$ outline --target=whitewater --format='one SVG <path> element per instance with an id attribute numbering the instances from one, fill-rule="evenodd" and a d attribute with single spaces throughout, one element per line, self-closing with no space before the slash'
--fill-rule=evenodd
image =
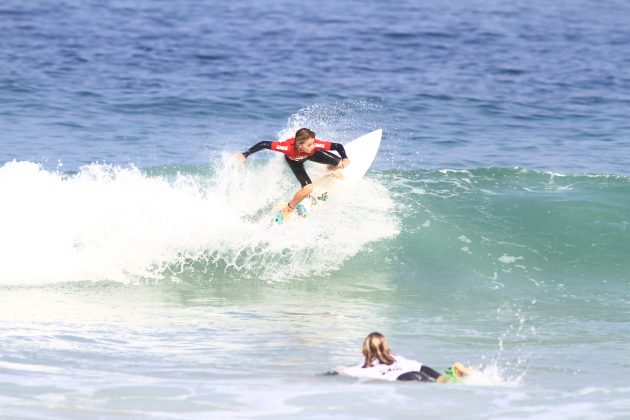
<path id="1" fill-rule="evenodd" d="M 234 2 L 78 1 L 51 2 L 6 0 L 0 6 L 0 419 L 415 418 L 624 419 L 630 417 L 630 339 L 630 169 L 630 53 L 630 4 L 616 0 L 417 2 L 318 1 L 297 3 L 267 0 Z M 301 127 L 311 128 L 320 139 L 344 143 L 382 127 L 382 146 L 368 174 L 354 187 L 333 195 L 307 218 L 279 227 L 271 219 L 299 187 L 281 155 L 261 150 L 239 167 L 232 158 L 258 142 L 290 138 Z M 361 363 L 363 338 L 374 330 L 385 334 L 393 352 L 441 371 L 457 360 L 480 371 L 461 384 L 388 383 L 328 375 L 329 370 Z M 325 169 L 310 163 L 306 170 L 314 177 Z"/>
<path id="2" fill-rule="evenodd" d="M 482 372 L 458 387 L 471 387 L 471 394 L 515 401 L 490 409 L 490 414 L 519 413 L 539 398 L 560 398 L 560 407 L 540 407 L 541 416 L 573 415 L 575 399 L 584 400 L 577 407 L 596 417 L 603 406 L 614 414 L 627 389 L 619 373 L 628 348 L 625 328 L 628 315 L 627 239 L 630 181 L 624 176 L 571 175 L 502 168 L 424 171 L 377 171 L 291 229 L 271 223 L 276 202 L 283 198 L 276 186 L 285 182 L 285 195 L 292 190 L 288 170 L 280 159 L 260 159 L 245 167 L 235 165 L 228 155 L 214 166 L 140 168 L 93 164 L 74 172 L 47 171 L 31 162 L 7 162 L 0 170 L 0 193 L 9 199 L 3 209 L 1 285 L 5 344 L 3 351 L 4 404 L 15 416 L 24 411 L 16 398 L 31 398 L 41 409 L 59 416 L 75 416 L 77 408 L 114 416 L 153 413 L 161 417 L 189 412 L 203 417 L 209 411 L 221 416 L 254 416 L 262 401 L 276 401 L 263 409 L 268 413 L 321 415 L 320 401 L 344 405 L 343 413 L 363 412 L 346 398 L 356 399 L 356 394 L 385 393 L 409 406 L 438 415 L 440 406 L 427 406 L 427 399 L 449 400 L 450 387 L 420 390 L 408 384 L 386 388 L 325 376 L 329 368 L 357 363 L 362 336 L 369 329 L 383 330 L 398 349 L 441 369 L 461 358 Z M 583 355 L 606 352 L 609 364 L 585 363 Z M 301 402 L 316 389 L 319 395 L 310 403 Z M 275 388 L 273 399 L 264 389 Z"/>

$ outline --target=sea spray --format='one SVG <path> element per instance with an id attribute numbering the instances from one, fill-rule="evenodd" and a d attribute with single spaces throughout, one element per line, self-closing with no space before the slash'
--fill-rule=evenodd
<path id="1" fill-rule="evenodd" d="M 271 223 L 277 204 L 289 200 L 296 186 L 282 161 L 272 159 L 240 168 L 227 158 L 209 172 L 193 167 L 173 173 L 168 168 L 163 176 L 154 168 L 151 175 L 137 168 L 95 164 L 84 166 L 77 173 L 67 174 L 46 171 L 36 164 L 25 162 L 9 162 L 0 169 L 0 192 L 5 200 L 0 221 L 3 234 L 0 246 L 5 261 L 0 272 L 0 284 L 34 284 L 84 280 L 99 281 L 176 280 L 211 280 L 233 274 L 269 281 L 303 277 L 311 274 L 324 275 L 340 268 L 344 261 L 361 251 L 364 244 L 397 234 L 397 222 L 387 214 L 392 205 L 386 189 L 376 181 L 369 180 L 344 193 L 344 197 L 331 197 L 329 203 L 306 220 L 298 221 L 285 228 Z"/>

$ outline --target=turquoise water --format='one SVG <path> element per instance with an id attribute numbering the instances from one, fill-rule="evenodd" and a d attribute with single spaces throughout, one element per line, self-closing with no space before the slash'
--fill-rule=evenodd
<path id="1" fill-rule="evenodd" d="M 307 219 L 296 221 L 292 230 L 272 226 L 268 201 L 273 202 L 275 189 L 264 190 L 265 181 L 281 184 L 289 171 L 272 158 L 243 169 L 232 166 L 155 168 L 148 171 L 92 166 L 74 174 L 51 173 L 27 163 L 6 164 L 0 171 L 2 186 L 10 174 L 27 183 L 9 201 L 8 211 L 31 209 L 32 215 L 5 219 L 2 229 L 13 236 L 1 253 L 7 257 L 2 271 L 2 401 L 8 418 L 30 413 L 62 417 L 100 416 L 277 417 L 417 416 L 417 411 L 439 416 L 447 405 L 451 412 L 468 417 L 556 416 L 619 417 L 628 409 L 626 381 L 629 307 L 627 266 L 629 178 L 621 176 L 565 175 L 514 169 L 488 168 L 468 170 L 375 171 L 343 199 L 335 197 Z M 388 336 L 395 351 L 441 369 L 458 359 L 479 368 L 483 374 L 466 385 L 378 384 L 322 375 L 331 368 L 358 363 L 363 335 L 377 329 Z M 63 197 L 53 209 L 30 201 L 50 196 Z M 252 217 L 252 208 L 261 207 L 265 217 Z M 454 398 L 467 404 L 450 406 Z"/>
<path id="2" fill-rule="evenodd" d="M 70 0 L 57 4 L 9 1 L 0 6 L 0 338 L 0 418 L 416 418 L 420 416 L 478 418 L 625 418 L 629 416 L 630 235 L 629 108 L 630 103 L 628 5 L 619 1 L 526 2 L 322 2 L 296 5 L 289 2 L 81 2 Z M 288 198 L 298 186 L 280 156 L 261 151 L 240 168 L 229 157 L 259 141 L 287 137 L 302 125 L 313 128 L 321 138 L 345 142 L 378 127 L 384 130 L 382 146 L 372 169 L 359 184 L 331 196 L 326 205 L 291 226 L 273 226 L 274 207 Z M 386 335 L 394 352 L 441 370 L 458 360 L 477 368 L 480 373 L 461 385 L 369 382 L 325 374 L 333 368 L 360 363 L 362 338 L 374 330 Z"/>

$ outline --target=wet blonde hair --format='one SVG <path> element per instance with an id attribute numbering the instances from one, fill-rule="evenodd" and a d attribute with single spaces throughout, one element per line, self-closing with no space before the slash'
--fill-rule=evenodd
<path id="1" fill-rule="evenodd" d="M 394 364 L 395 360 L 390 352 L 388 344 L 384 336 L 378 332 L 372 332 L 364 340 L 362 352 L 365 357 L 365 361 L 362 367 L 365 368 L 372 367 L 372 361 L 374 358 L 378 359 L 380 363 L 388 365 Z"/>
<path id="2" fill-rule="evenodd" d="M 311 130 L 307 128 L 301 128 L 295 132 L 295 143 L 299 145 L 307 141 L 312 138 L 315 139 L 316 134 Z"/>

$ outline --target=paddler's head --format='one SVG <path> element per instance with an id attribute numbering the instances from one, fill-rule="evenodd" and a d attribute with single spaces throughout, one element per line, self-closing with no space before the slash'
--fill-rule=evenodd
<path id="1" fill-rule="evenodd" d="M 377 359 L 381 364 L 392 365 L 396 360 L 391 356 L 388 344 L 384 336 L 378 332 L 373 332 L 368 335 L 364 341 L 362 351 L 365 358 L 365 362 L 362 368 L 372 367 L 372 360 Z"/>
<path id="2" fill-rule="evenodd" d="M 314 132 L 307 128 L 302 128 L 296 131 L 295 138 L 295 146 L 297 150 L 307 153 L 311 153 L 314 148 L 315 136 Z"/>

